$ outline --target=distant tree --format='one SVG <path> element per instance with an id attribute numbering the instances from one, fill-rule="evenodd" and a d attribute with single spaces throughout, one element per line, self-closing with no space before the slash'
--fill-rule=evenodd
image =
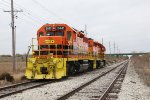
<path id="1" fill-rule="evenodd" d="M 13 57 L 10 55 L 0 55 L 2 57 Z"/>
<path id="2" fill-rule="evenodd" d="M 131 53 L 137 53 L 137 51 L 131 51 Z"/>
<path id="3" fill-rule="evenodd" d="M 16 54 L 16 57 L 21 57 L 23 55 L 21 54 Z"/>

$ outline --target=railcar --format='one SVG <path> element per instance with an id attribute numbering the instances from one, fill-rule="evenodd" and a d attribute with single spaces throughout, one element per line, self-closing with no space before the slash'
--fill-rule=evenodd
<path id="1" fill-rule="evenodd" d="M 27 66 L 26 68 L 25 75 L 27 79 L 60 79 L 67 76 L 79 73 L 84 71 L 91 70 L 105 66 L 105 60 L 104 58 L 105 48 L 101 43 L 97 42 L 92 39 L 87 37 L 83 31 L 79 31 L 65 24 L 44 24 L 37 32 L 37 39 L 33 38 L 32 41 L 32 56 L 28 58 Z M 34 44 L 35 40 L 38 43 Z"/>

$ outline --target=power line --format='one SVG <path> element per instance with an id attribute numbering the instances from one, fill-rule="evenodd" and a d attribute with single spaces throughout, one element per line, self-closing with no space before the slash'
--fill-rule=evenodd
<path id="1" fill-rule="evenodd" d="M 22 5 L 19 5 L 20 4 L 14 3 L 18 9 L 22 9 L 23 8 L 24 11 L 23 14 L 24 16 L 28 17 L 29 19 L 34 20 L 37 22 L 37 20 L 35 20 L 35 17 L 33 17 L 34 15 L 33 14 L 35 14 L 36 17 L 38 20 L 39 23 L 42 23 L 42 25 L 45 19 L 44 18 L 38 16 L 38 15 L 37 15 L 33 12 L 34 11 L 28 10 L 24 7 Z M 8 4 L 11 4 L 8 2 L 4 0 L 2 0 L 4 2 Z M 39 17 L 37 18 L 37 16 Z M 29 16 L 26 15 L 29 15 Z M 31 14 L 31 13 L 33 13 Z M 29 16 L 30 16 L 30 17 Z"/>
<path id="2" fill-rule="evenodd" d="M 22 13 L 23 15 L 27 17 L 33 21 L 33 19 L 36 23 L 38 21 L 38 23 L 43 24 L 43 21 L 40 20 L 36 20 L 35 17 L 29 16 L 28 16 L 24 13 Z"/>
<path id="3" fill-rule="evenodd" d="M 35 24 L 39 23 L 38 24 L 42 22 L 33 21 L 35 20 L 34 18 L 34 20 L 28 16 L 26 14 L 25 16 L 23 12 L 22 15 L 26 17 L 28 19 L 26 19 L 22 17 L 18 18 L 23 21 L 20 22 L 25 22 L 25 23 L 29 22 L 30 25 L 33 25 L 34 22 L 34 24 L 37 23 Z"/>
<path id="4" fill-rule="evenodd" d="M 2 8 L 0 8 L 1 10 L 5 10 Z"/>
<path id="5" fill-rule="evenodd" d="M 0 3 L 2 5 L 6 7 L 10 7 L 11 6 L 5 3 Z"/>
<path id="6" fill-rule="evenodd" d="M 65 22 L 67 21 L 65 20 L 64 19 L 60 17 L 56 14 L 48 9 L 47 8 L 37 1 L 35 0 L 31 0 L 38 5 L 43 9 L 45 9 L 43 10 L 48 12 L 48 15 L 50 13 L 59 19 L 60 21 Z"/>
<path id="7" fill-rule="evenodd" d="M 29 15 L 32 16 L 33 15 L 34 16 L 35 15 L 37 17 L 38 16 L 38 19 L 43 22 L 44 22 L 45 19 L 43 17 L 39 17 L 39 15 L 36 14 L 32 11 L 27 9 L 24 7 L 16 3 L 15 3 L 17 6 L 23 8 L 24 12 Z M 32 14 L 31 15 L 31 13 L 32 13 Z"/>

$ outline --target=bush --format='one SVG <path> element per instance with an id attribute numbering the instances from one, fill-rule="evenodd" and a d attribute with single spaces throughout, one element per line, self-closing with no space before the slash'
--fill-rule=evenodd
<path id="1" fill-rule="evenodd" d="M 12 76 L 8 73 L 2 73 L 0 76 L 0 80 L 7 80 L 9 82 L 13 82 L 14 80 L 13 76 Z"/>
<path id="2" fill-rule="evenodd" d="M 1 55 L 1 57 L 13 57 L 10 55 Z"/>

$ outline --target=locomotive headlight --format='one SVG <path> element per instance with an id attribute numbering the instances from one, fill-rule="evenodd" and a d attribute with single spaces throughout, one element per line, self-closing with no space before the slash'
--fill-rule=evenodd
<path id="1" fill-rule="evenodd" d="M 31 61 L 34 65 L 35 61 L 35 60 L 31 60 Z"/>
<path id="2" fill-rule="evenodd" d="M 53 60 L 53 63 L 56 64 L 56 60 Z"/>
<path id="3" fill-rule="evenodd" d="M 32 54 L 34 55 L 35 53 L 33 50 Z"/>

